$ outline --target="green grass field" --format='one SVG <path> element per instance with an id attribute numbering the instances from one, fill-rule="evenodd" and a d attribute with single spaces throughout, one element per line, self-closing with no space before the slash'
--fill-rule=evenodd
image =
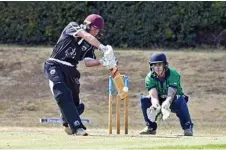
<path id="1" fill-rule="evenodd" d="M 185 137 L 180 135 L 176 135 L 168 134 L 161 133 L 155 136 L 143 136 L 137 135 L 135 131 L 134 131 L 128 135 L 106 135 L 107 132 L 102 130 L 90 130 L 90 136 L 85 137 L 73 136 L 69 136 L 62 132 L 60 128 L 6 128 L 2 128 L 0 134 L 0 149 L 42 149 L 40 150 L 48 149 L 135 149 L 133 150 L 144 149 L 226 149 L 226 136 L 215 135 L 209 136 L 200 135 L 196 135 L 193 137 Z"/>

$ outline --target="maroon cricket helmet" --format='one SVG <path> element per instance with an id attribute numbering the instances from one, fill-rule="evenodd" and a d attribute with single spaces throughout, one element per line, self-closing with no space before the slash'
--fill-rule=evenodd
<path id="1" fill-rule="evenodd" d="M 88 15 L 84 21 L 85 24 L 89 24 L 89 25 L 94 27 L 95 28 L 99 29 L 100 30 L 100 34 L 102 35 L 104 31 L 104 20 L 100 15 L 96 14 L 90 14 L 89 17 Z"/>

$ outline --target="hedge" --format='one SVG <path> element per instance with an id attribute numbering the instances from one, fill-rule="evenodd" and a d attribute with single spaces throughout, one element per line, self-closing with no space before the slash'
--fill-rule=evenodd
<path id="1" fill-rule="evenodd" d="M 91 13 L 99 13 L 105 20 L 105 35 L 102 40 L 103 43 L 110 44 L 116 47 L 127 48 L 141 48 L 164 47 L 172 47 L 176 48 L 187 47 L 195 47 L 203 44 L 213 46 L 224 44 L 226 32 L 226 3 L 217 1 L 207 2 L 202 1 L 198 2 L 178 2 L 151 2 L 147 1 L 133 2 L 105 2 L 101 1 L 97 2 L 90 1 L 78 2 L 22 2 L 8 2 L 0 2 L 0 43 L 27 44 L 43 45 L 46 44 L 54 44 L 57 40 L 62 30 L 69 22 L 74 21 L 81 23 L 86 16 Z"/>

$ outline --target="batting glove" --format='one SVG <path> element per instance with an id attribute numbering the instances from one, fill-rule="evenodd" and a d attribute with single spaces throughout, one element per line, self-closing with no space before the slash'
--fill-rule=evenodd
<path id="1" fill-rule="evenodd" d="M 106 46 L 107 49 L 104 53 L 104 55 L 105 59 L 109 60 L 109 61 L 116 58 L 114 58 L 114 53 L 113 48 L 109 45 Z"/>
<path id="2" fill-rule="evenodd" d="M 104 57 L 99 60 L 100 64 L 102 64 L 105 68 L 108 64 L 108 63 Z"/>
<path id="3" fill-rule="evenodd" d="M 103 58 L 99 60 L 101 64 L 105 67 L 109 69 L 113 68 L 117 66 L 116 62 L 117 63 L 118 62 L 114 59 L 116 58 L 113 58 L 109 60 L 104 57 Z"/>
<path id="4" fill-rule="evenodd" d="M 102 44 L 100 44 L 98 50 L 99 48 L 99 51 L 103 52 L 103 53 L 107 51 L 109 49 L 107 47 Z"/>

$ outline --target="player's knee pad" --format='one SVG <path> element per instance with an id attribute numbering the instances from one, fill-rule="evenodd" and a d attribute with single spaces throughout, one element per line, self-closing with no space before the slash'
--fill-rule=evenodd
<path id="1" fill-rule="evenodd" d="M 182 108 L 187 106 L 186 101 L 183 95 L 176 95 L 174 100 L 171 106 L 172 111 L 176 111 L 182 109 L 184 109 Z"/>
<path id="2" fill-rule="evenodd" d="M 58 83 L 54 83 L 53 88 L 54 97 L 58 104 L 68 103 L 72 103 L 73 102 L 72 99 L 72 94 L 70 90 L 64 83 L 60 82 Z"/>
<path id="3" fill-rule="evenodd" d="M 141 95 L 140 99 L 141 107 L 146 107 L 147 108 L 151 106 L 151 104 L 150 97 L 142 95 Z"/>

